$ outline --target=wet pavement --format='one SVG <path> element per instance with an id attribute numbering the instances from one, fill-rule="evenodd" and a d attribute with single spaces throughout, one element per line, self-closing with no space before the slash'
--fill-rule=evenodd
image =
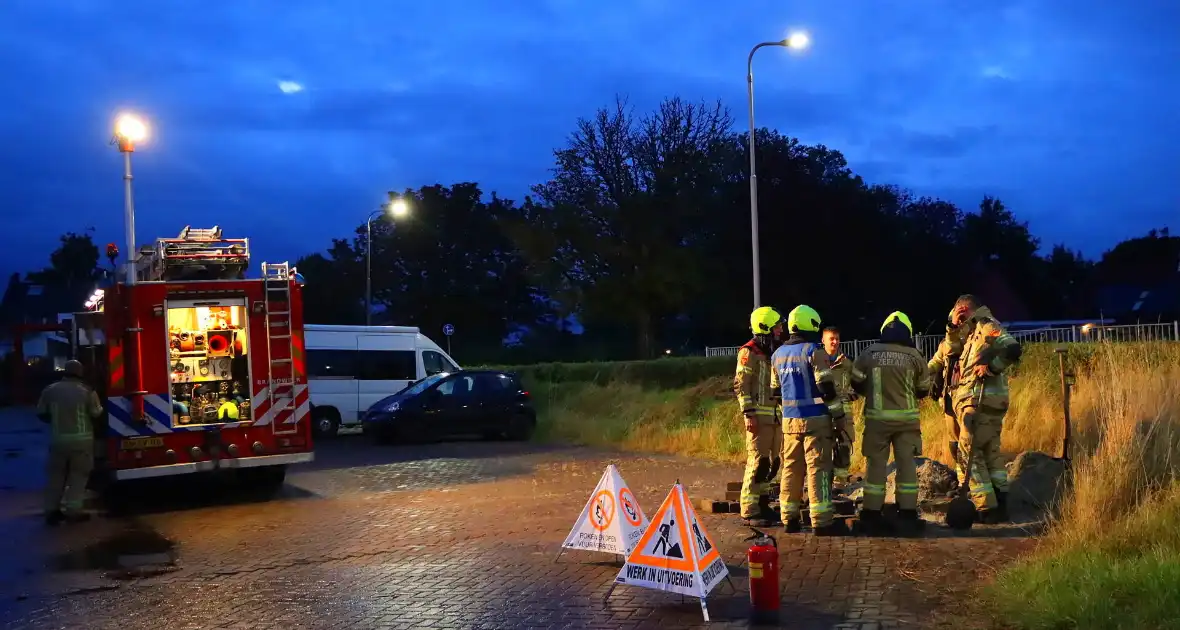
<path id="1" fill-rule="evenodd" d="M 0 409 L 0 627 L 9 628 L 443 628 L 685 628 L 704 626 L 696 600 L 624 585 L 602 600 L 620 567 L 611 556 L 569 550 L 555 562 L 559 548 L 607 463 L 615 463 L 650 517 L 679 478 L 692 500 L 723 495 L 725 482 L 740 477 L 739 467 L 666 457 L 644 457 L 590 450 L 499 442 L 377 447 L 354 435 L 320 443 L 315 463 L 291 469 L 280 497 L 260 503 L 218 484 L 181 484 L 158 496 L 148 490 L 115 514 L 103 513 L 89 523 L 48 528 L 40 521 L 38 492 L 44 476 L 44 432 L 26 416 Z M 1028 545 L 1028 539 L 1014 528 L 978 528 L 964 538 L 938 530 L 922 540 L 847 538 L 814 539 L 807 535 L 779 535 L 784 628 L 975 627 L 973 618 L 947 614 L 948 605 L 970 596 L 961 590 Z M 745 628 L 748 605 L 744 559 L 748 533 L 733 516 L 700 514 L 730 567 L 736 592 L 724 581 L 709 595 L 710 627 Z"/>

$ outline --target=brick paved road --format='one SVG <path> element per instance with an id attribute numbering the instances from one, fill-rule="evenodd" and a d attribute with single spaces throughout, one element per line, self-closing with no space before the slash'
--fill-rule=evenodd
<path id="1" fill-rule="evenodd" d="M 323 444 L 316 464 L 293 471 L 281 498 L 265 503 L 184 498 L 140 507 L 134 515 L 102 518 L 84 525 L 48 530 L 38 521 L 36 496 L 27 482 L 0 479 L 0 553 L 6 558 L 0 574 L 0 619 L 11 628 L 156 628 L 165 620 L 169 628 L 679 628 L 703 626 L 698 603 L 635 587 L 617 587 L 604 607 L 602 598 L 618 570 L 609 556 L 569 551 L 555 564 L 557 550 L 607 463 L 615 462 L 650 516 L 679 477 L 692 499 L 722 495 L 725 481 L 737 478 L 736 467 L 657 457 L 632 457 L 592 451 L 496 443 L 463 443 L 408 447 L 373 447 L 356 437 Z M 1010 530 L 984 530 L 960 539 L 937 533 L 927 540 L 813 539 L 806 535 L 780 536 L 784 626 L 795 628 L 973 627 L 972 618 L 934 614 L 932 608 L 964 596 L 939 584 L 964 585 L 1028 543 Z M 723 583 L 709 597 L 712 627 L 745 628 L 744 535 L 734 517 L 701 515 L 730 564 L 737 593 Z M 129 564 L 148 562 L 150 567 L 121 569 L 118 554 L 138 554 Z M 0 476 L 14 477 L 15 455 Z"/>

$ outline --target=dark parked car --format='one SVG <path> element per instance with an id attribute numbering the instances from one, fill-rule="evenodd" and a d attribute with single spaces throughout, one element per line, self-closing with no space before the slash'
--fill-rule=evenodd
<path id="1" fill-rule="evenodd" d="M 529 395 L 514 374 L 491 370 L 462 370 L 452 373 L 438 373 L 417 381 L 401 391 L 377 402 L 367 410 L 363 419 L 363 431 L 380 442 L 399 441 L 416 441 L 461 435 L 477 435 L 491 439 L 503 437 L 513 440 L 528 440 L 536 426 L 536 415 Z"/>

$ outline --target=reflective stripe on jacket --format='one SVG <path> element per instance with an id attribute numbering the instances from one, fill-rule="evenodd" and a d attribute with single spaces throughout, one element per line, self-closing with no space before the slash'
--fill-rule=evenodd
<path id="1" fill-rule="evenodd" d="M 879 420 L 904 420 L 918 422 L 920 413 L 918 400 L 927 395 L 931 387 L 931 377 L 924 357 L 913 347 L 897 344 L 875 343 L 866 348 L 855 361 L 854 381 L 865 396 L 864 416 L 866 421 Z"/>
<path id="2" fill-rule="evenodd" d="M 101 416 L 104 410 L 95 391 L 79 379 L 67 378 L 52 384 L 42 391 L 37 407 L 37 415 L 48 416 L 51 427 L 51 438 L 53 442 L 83 442 L 93 440 L 93 432 L 91 419 Z"/>

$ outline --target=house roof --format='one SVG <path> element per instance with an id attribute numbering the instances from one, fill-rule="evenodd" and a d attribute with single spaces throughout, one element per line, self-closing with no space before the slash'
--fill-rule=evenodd
<path id="1" fill-rule="evenodd" d="M 1162 316 L 1173 317 L 1180 315 L 1180 276 L 1168 282 L 1153 286 L 1113 285 L 1101 288 L 1098 292 L 1098 303 L 1101 313 L 1105 316 L 1118 319 L 1123 323 L 1129 323 L 1138 320 L 1154 320 Z"/>

